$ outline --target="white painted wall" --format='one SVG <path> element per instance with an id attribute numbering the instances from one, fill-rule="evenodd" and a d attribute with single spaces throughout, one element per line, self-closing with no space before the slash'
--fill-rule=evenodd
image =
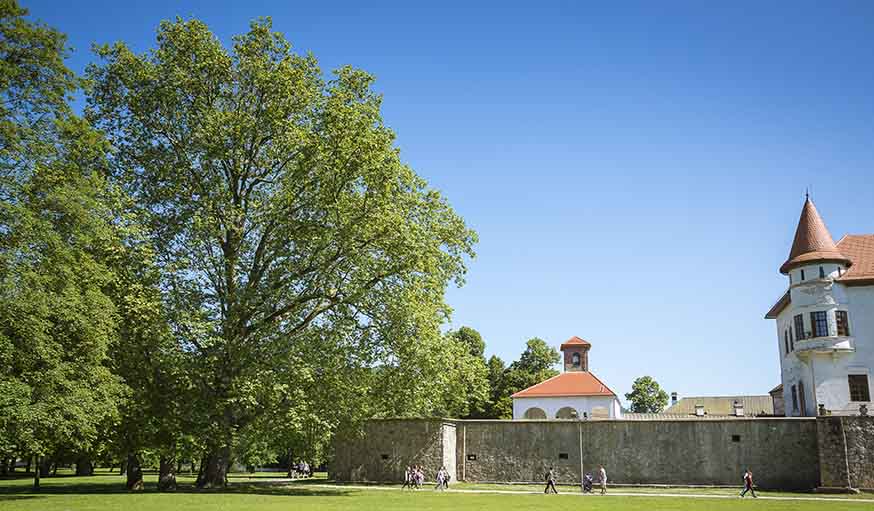
<path id="1" fill-rule="evenodd" d="M 578 396 L 574 397 L 525 397 L 513 399 L 513 420 L 524 419 L 525 411 L 533 407 L 541 408 L 546 414 L 548 420 L 556 419 L 556 414 L 561 408 L 568 407 L 575 408 L 580 419 L 584 417 L 584 412 L 587 417 L 592 418 L 592 409 L 596 407 L 603 407 L 608 409 L 609 418 L 614 419 L 621 418 L 621 407 L 617 398 L 608 396 Z"/>
<path id="2" fill-rule="evenodd" d="M 791 416 L 801 415 L 799 395 L 799 409 L 793 409 L 791 388 L 803 382 L 807 416 L 816 415 L 818 405 L 823 404 L 829 411 L 841 413 L 858 413 L 860 402 L 850 402 L 848 374 L 867 374 L 869 382 L 869 390 L 874 392 L 874 286 L 847 287 L 832 280 L 845 270 L 838 271 L 839 265 L 829 263 L 822 265 L 827 278 L 819 279 L 819 263 L 792 270 L 792 282 L 790 286 L 791 305 L 778 315 L 776 323 L 786 415 Z M 794 315 L 802 314 L 806 331 L 812 331 L 809 313 L 813 311 L 826 311 L 830 336 L 799 341 L 794 325 Z M 835 310 L 847 310 L 850 332 L 850 337 L 837 337 Z M 785 354 L 784 333 L 790 327 L 795 335 L 795 351 Z M 800 280 L 801 268 L 805 270 L 805 281 Z M 869 409 L 874 409 L 869 401 Z"/>

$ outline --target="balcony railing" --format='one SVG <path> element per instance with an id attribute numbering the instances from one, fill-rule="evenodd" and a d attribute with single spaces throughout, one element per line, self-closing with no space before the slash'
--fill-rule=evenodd
<path id="1" fill-rule="evenodd" d="M 808 337 L 796 339 L 795 344 L 795 351 L 800 353 L 809 352 L 851 352 L 855 351 L 854 342 L 854 338 L 849 336 L 822 336 L 818 337 L 808 336 Z"/>

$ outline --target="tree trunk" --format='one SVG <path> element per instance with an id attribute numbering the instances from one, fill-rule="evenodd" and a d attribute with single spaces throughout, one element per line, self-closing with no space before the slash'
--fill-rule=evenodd
<path id="1" fill-rule="evenodd" d="M 55 461 L 52 465 L 52 477 L 58 476 L 57 475 L 57 471 L 59 466 L 59 462 Z"/>
<path id="2" fill-rule="evenodd" d="M 175 491 L 177 487 L 176 476 L 176 466 L 174 458 L 169 456 L 167 457 L 161 457 L 160 462 L 159 470 L 158 491 Z"/>
<path id="3" fill-rule="evenodd" d="M 127 474 L 126 487 L 129 491 L 142 491 L 144 488 L 144 484 L 142 470 L 139 459 L 137 454 L 132 453 L 128 455 L 126 471 Z"/>
<path id="4" fill-rule="evenodd" d="M 16 470 L 17 457 L 13 457 L 8 460 L 9 466 L 9 474 L 13 474 L 17 471 Z"/>
<path id="5" fill-rule="evenodd" d="M 32 464 L 32 458 L 28 457 L 26 465 L 25 472 L 26 473 L 30 472 Z"/>
<path id="6" fill-rule="evenodd" d="M 225 488 L 227 481 L 227 475 L 230 459 L 230 448 L 226 446 L 212 451 L 205 458 L 196 484 L 198 488 L 202 489 L 217 488 Z"/>
<path id="7" fill-rule="evenodd" d="M 41 470 L 38 468 L 41 466 L 40 461 L 40 456 L 34 456 L 34 465 L 35 467 L 34 474 L 33 491 L 40 491 L 40 474 Z"/>
<path id="8" fill-rule="evenodd" d="M 8 472 L 8 460 L 4 457 L 5 458 L 0 458 L 0 476 L 7 476 Z"/>
<path id="9" fill-rule="evenodd" d="M 51 460 L 46 457 L 42 457 L 39 464 L 38 468 L 38 472 L 40 472 L 40 477 L 49 477 L 51 468 Z"/>
<path id="10" fill-rule="evenodd" d="M 197 474 L 196 483 L 197 485 L 202 480 L 204 467 L 206 463 L 206 459 L 205 456 L 201 456 L 200 459 L 197 470 Z"/>
<path id="11" fill-rule="evenodd" d="M 291 479 L 293 476 L 293 470 L 292 453 L 292 449 L 288 448 L 290 449 L 287 449 L 287 478 Z"/>
<path id="12" fill-rule="evenodd" d="M 77 476 L 92 476 L 94 473 L 94 468 L 88 456 L 80 456 L 76 461 L 76 472 L 75 472 Z"/>
<path id="13" fill-rule="evenodd" d="M 126 461 L 122 461 L 120 464 L 120 475 L 125 475 L 126 471 Z"/>

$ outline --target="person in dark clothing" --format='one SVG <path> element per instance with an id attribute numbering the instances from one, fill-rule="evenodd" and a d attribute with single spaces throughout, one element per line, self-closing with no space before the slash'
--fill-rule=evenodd
<path id="1" fill-rule="evenodd" d="M 594 479 L 591 473 L 586 473 L 583 481 L 582 488 L 583 493 L 592 493 L 593 489 L 593 485 Z"/>
<path id="2" fill-rule="evenodd" d="M 545 494 L 548 494 L 550 490 L 555 494 L 558 494 L 557 490 L 555 486 L 555 481 L 556 481 L 554 469 L 551 466 L 549 471 L 546 475 L 546 487 L 544 491 Z"/>
<path id="3" fill-rule="evenodd" d="M 747 469 L 744 475 L 744 488 L 740 494 L 739 497 L 743 498 L 748 491 L 750 492 L 753 498 L 758 498 L 753 488 L 754 485 L 752 471 Z"/>
<path id="4" fill-rule="evenodd" d="M 413 489 L 413 472 L 410 466 L 407 466 L 404 473 L 404 481 L 402 489 L 408 488 Z"/>

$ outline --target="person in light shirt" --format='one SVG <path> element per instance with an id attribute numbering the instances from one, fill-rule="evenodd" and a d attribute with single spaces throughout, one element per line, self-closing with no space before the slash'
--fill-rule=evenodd
<path id="1" fill-rule="evenodd" d="M 607 474 L 605 469 L 603 465 L 599 465 L 599 471 L 601 490 L 601 495 L 607 494 Z"/>

